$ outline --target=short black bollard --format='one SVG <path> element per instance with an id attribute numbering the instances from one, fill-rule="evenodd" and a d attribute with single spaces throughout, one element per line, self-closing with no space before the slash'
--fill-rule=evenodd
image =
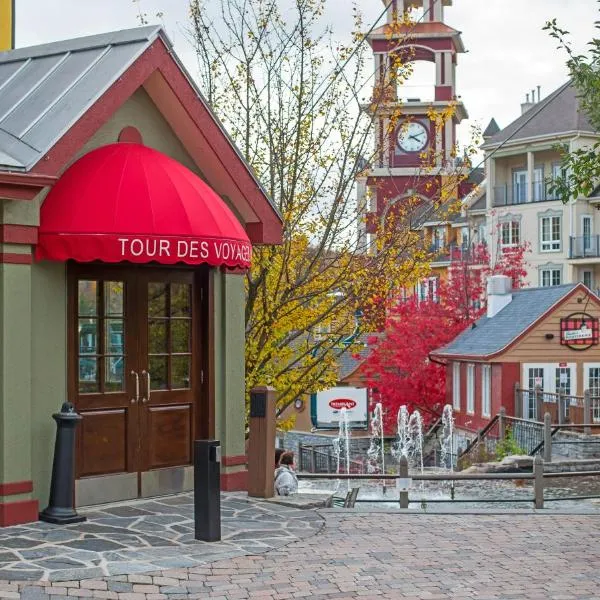
<path id="1" fill-rule="evenodd" d="M 212 440 L 196 440 L 194 444 L 194 505 L 195 539 L 209 542 L 221 540 L 220 488 L 220 471 L 221 451 L 220 442 Z"/>
<path id="2" fill-rule="evenodd" d="M 56 524 L 67 524 L 85 521 L 85 517 L 78 515 L 74 508 L 75 432 L 77 425 L 82 417 L 75 412 L 73 404 L 66 402 L 62 406 L 60 413 L 54 413 L 53 417 L 57 424 L 57 428 L 51 484 L 49 505 L 39 515 L 40 520 Z"/>

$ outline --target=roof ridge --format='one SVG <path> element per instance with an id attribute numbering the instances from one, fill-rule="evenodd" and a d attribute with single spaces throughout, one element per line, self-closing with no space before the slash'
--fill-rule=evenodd
<path id="1" fill-rule="evenodd" d="M 44 57 L 76 51 L 88 50 L 109 45 L 120 45 L 144 41 L 152 41 L 161 34 L 168 46 L 172 46 L 161 25 L 145 26 L 77 37 L 59 41 L 18 48 L 0 53 L 0 64 L 32 58 Z"/>

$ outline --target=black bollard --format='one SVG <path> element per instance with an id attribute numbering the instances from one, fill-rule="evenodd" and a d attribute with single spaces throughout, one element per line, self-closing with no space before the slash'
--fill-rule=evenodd
<path id="1" fill-rule="evenodd" d="M 53 414 L 53 418 L 57 424 L 57 428 L 50 494 L 49 505 L 39 515 L 40 520 L 56 524 L 67 524 L 85 521 L 85 517 L 78 515 L 74 507 L 75 430 L 82 417 L 75 412 L 73 404 L 66 402 L 62 405 L 60 413 Z"/>
<path id="2" fill-rule="evenodd" d="M 220 488 L 220 471 L 221 449 L 219 441 L 207 440 L 196 440 L 194 444 L 194 505 L 195 539 L 209 542 L 221 540 Z"/>

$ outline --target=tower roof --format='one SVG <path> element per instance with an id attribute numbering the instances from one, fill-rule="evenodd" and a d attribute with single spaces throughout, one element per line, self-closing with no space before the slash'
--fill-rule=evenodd
<path id="1" fill-rule="evenodd" d="M 494 118 L 492 118 L 483 133 L 483 138 L 488 138 L 493 136 L 500 131 L 500 128 Z"/>

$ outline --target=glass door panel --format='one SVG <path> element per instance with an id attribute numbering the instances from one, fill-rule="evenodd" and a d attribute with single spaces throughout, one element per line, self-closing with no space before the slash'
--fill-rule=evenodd
<path id="1" fill-rule="evenodd" d="M 90 476 L 133 472 L 137 470 L 137 442 L 138 420 L 136 389 L 133 373 L 135 369 L 135 324 L 130 317 L 135 313 L 131 306 L 132 280 L 124 271 L 80 265 L 69 266 L 69 371 L 69 398 L 83 418 L 77 433 L 77 478 L 85 478 Z"/>
<path id="2" fill-rule="evenodd" d="M 141 443 L 143 456 L 142 471 L 186 465 L 191 465 L 195 398 L 197 382 L 192 371 L 194 342 L 193 274 L 186 271 L 163 272 L 158 270 L 149 273 L 139 287 L 144 304 L 140 309 L 143 321 L 140 339 L 140 356 L 143 364 L 144 390 Z M 150 473 L 146 478 L 142 474 L 142 494 L 144 494 L 144 480 L 151 481 Z"/>

